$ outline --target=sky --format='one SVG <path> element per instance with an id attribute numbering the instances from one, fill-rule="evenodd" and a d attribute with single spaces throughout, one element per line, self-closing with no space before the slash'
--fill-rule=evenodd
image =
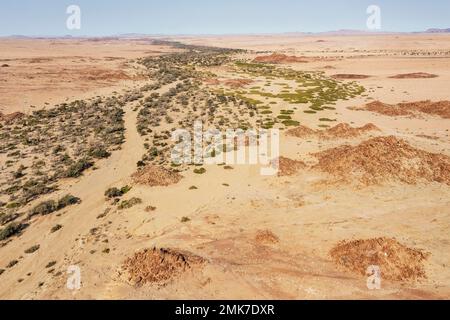
<path id="1" fill-rule="evenodd" d="M 0 0 L 0 36 L 16 35 L 37 36 L 104 36 L 131 33 L 158 34 L 231 34 L 303 32 L 322 32 L 346 29 L 359 30 L 367 30 L 366 23 L 369 16 L 366 12 L 368 5 L 378 5 L 381 10 L 381 31 L 413 32 L 425 30 L 429 28 L 450 28 L 450 0 L 273 0 L 124 0 Z M 70 17 L 66 12 L 68 5 L 77 5 L 81 8 L 80 30 L 71 30 L 66 27 L 66 20 Z"/>

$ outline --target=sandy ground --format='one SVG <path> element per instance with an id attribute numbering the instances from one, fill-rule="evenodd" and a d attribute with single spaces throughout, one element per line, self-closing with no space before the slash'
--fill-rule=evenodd
<path id="1" fill-rule="evenodd" d="M 328 176 L 316 170 L 302 170 L 290 177 L 260 176 L 259 166 L 235 165 L 231 171 L 216 165 L 205 166 L 206 174 L 183 173 L 184 177 L 178 184 L 166 187 L 151 187 L 134 184 L 130 177 L 145 150 L 143 138 L 137 133 L 135 103 L 125 105 L 126 143 L 108 159 L 99 161 L 97 170 L 88 172 L 79 179 L 66 181 L 51 198 L 71 192 L 81 198 L 82 204 L 62 210 L 61 214 L 33 218 L 33 223 L 21 236 L 0 249 L 0 269 L 14 258 L 20 262 L 1 275 L 0 299 L 299 299 L 448 299 L 450 295 L 450 186 L 442 183 L 426 182 L 410 185 L 394 182 L 370 186 L 324 183 Z M 364 74 L 372 77 L 356 81 L 366 88 L 367 95 L 337 103 L 334 110 L 326 110 L 317 115 L 295 113 L 295 120 L 308 127 L 318 130 L 321 116 L 335 119 L 332 124 L 347 123 L 358 127 L 371 122 L 381 130 L 375 136 L 394 135 L 423 150 L 450 156 L 449 120 L 427 115 L 413 118 L 386 116 L 366 111 L 348 109 L 375 100 L 391 103 L 424 100 L 450 100 L 448 85 L 450 78 L 450 35 L 327 36 L 276 36 L 177 38 L 187 43 L 280 52 L 286 54 L 331 57 L 331 60 L 283 65 L 296 70 L 320 70 L 328 74 Z M 41 68 L 59 70 L 62 57 L 73 51 L 67 68 L 80 70 L 97 68 L 134 74 L 123 66 L 124 60 L 171 50 L 138 43 L 50 41 L 57 52 L 48 50 L 49 41 L 19 41 L 1 40 L 0 59 L 12 67 L 1 69 L 1 104 L 5 110 L 21 110 L 25 105 L 59 101 L 86 94 L 95 95 L 97 89 L 128 88 L 120 79 L 110 84 L 97 80 L 87 82 L 78 72 L 63 81 L 52 80 L 54 73 L 45 78 L 23 79 L 43 71 L 27 60 L 49 55 L 50 59 Z M 345 270 L 332 261 L 329 252 L 341 240 L 393 237 L 405 246 L 422 250 L 430 254 L 424 265 L 426 277 L 417 281 L 398 281 L 382 280 L 380 290 L 368 290 L 365 277 Z M 152 247 L 185 250 L 203 258 L 207 263 L 188 270 L 180 277 L 162 286 L 151 284 L 136 287 L 128 282 L 121 267 L 125 260 L 139 250 Z M 356 145 L 368 137 L 324 141 L 316 138 L 300 139 L 282 133 L 280 145 L 282 156 L 313 163 L 312 153 L 345 144 Z M 139 197 L 142 203 L 124 211 L 115 209 L 100 217 L 110 205 L 103 196 L 108 187 L 134 186 L 125 198 Z M 67 269 L 72 264 L 81 269 L 82 287 L 78 290 L 66 289 Z M 439 76 L 431 79 L 391 79 L 394 74 L 425 72 Z M 34 244 L 40 244 L 40 249 L 31 255 L 22 252 Z M 57 81 L 54 91 L 33 92 L 50 84 Z M 54 234 L 48 231 L 57 223 L 64 227 Z M 257 236 L 266 230 L 275 237 L 267 239 Z M 215 70 L 223 78 L 229 77 L 228 70 Z M 27 86 L 33 86 L 19 97 L 11 93 L 22 91 Z M 51 261 L 57 261 L 52 272 L 45 266 Z M 160 89 L 161 94 L 170 89 L 170 85 Z M 134 85 L 142 80 L 127 79 Z M 412 55 L 415 50 L 422 51 L 421 55 Z M 121 58 L 107 60 L 107 55 Z M 149 206 L 156 207 L 153 211 L 145 210 Z M 250 56 L 255 57 L 261 53 L 252 52 Z M 273 108 L 283 109 L 282 104 Z"/>
<path id="2" fill-rule="evenodd" d="M 0 42 L 0 112 L 9 113 L 18 111 L 25 113 L 60 103 L 100 95 L 109 94 L 115 90 L 119 91 L 134 84 L 136 81 L 144 79 L 143 71 L 132 60 L 140 57 L 156 55 L 172 50 L 166 47 L 151 45 L 148 39 L 112 39 L 108 40 L 84 39 L 75 40 L 53 39 L 45 39 L 35 40 L 2 38 Z"/>

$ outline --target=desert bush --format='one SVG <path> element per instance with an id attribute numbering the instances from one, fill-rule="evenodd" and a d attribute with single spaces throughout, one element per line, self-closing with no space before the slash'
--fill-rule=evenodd
<path id="1" fill-rule="evenodd" d="M 110 188 L 105 191 L 105 197 L 110 198 L 117 198 L 122 196 L 127 193 L 131 190 L 131 187 L 127 185 L 119 189 L 115 187 Z"/>
<path id="2" fill-rule="evenodd" d="M 120 203 L 118 208 L 121 210 L 123 209 L 127 209 L 132 207 L 138 204 L 142 203 L 142 200 L 139 198 L 134 197 L 128 200 L 125 200 Z"/>
<path id="3" fill-rule="evenodd" d="M 17 263 L 18 265 L 18 260 L 11 260 L 6 267 L 7 268 L 11 268 L 15 266 Z"/>
<path id="4" fill-rule="evenodd" d="M 207 171 L 206 170 L 205 168 L 197 168 L 199 169 L 194 169 L 193 172 L 197 174 L 203 174 Z"/>
<path id="5" fill-rule="evenodd" d="M 72 195 L 69 194 L 67 195 L 58 200 L 57 206 L 57 210 L 59 210 L 71 205 L 73 205 L 81 203 L 81 199 Z"/>
<path id="6" fill-rule="evenodd" d="M 110 198 L 114 198 L 121 197 L 123 194 L 120 189 L 114 187 L 106 190 L 104 194 L 105 196 L 106 197 L 112 199 Z"/>
<path id="7" fill-rule="evenodd" d="M 70 178 L 75 178 L 81 176 L 83 172 L 93 166 L 93 162 L 86 160 L 88 159 L 81 159 L 76 162 L 70 166 L 67 170 L 65 174 L 65 177 Z"/>
<path id="8" fill-rule="evenodd" d="M 58 206 L 58 204 L 53 200 L 49 200 L 40 203 L 33 208 L 29 213 L 29 217 L 36 215 L 47 215 L 57 210 Z"/>
<path id="9" fill-rule="evenodd" d="M 0 216 L 0 225 L 4 225 L 8 223 L 13 221 L 14 220 L 19 217 L 19 214 L 15 213 L 2 213 Z"/>
<path id="10" fill-rule="evenodd" d="M 185 223 L 190 221 L 190 218 L 186 217 L 182 217 L 181 220 L 182 223 Z"/>
<path id="11" fill-rule="evenodd" d="M 94 147 L 89 150 L 89 155 L 93 157 L 98 159 L 107 158 L 112 154 L 105 149 L 106 148 L 100 147 Z"/>
<path id="12" fill-rule="evenodd" d="M 0 231 L 0 241 L 7 239 L 11 237 L 20 233 L 26 226 L 26 225 L 19 223 L 18 223 L 13 222 L 9 224 L 4 228 Z"/>
<path id="13" fill-rule="evenodd" d="M 50 231 L 52 233 L 53 233 L 57 231 L 62 228 L 62 225 L 58 224 L 54 226 L 53 226 Z"/>
<path id="14" fill-rule="evenodd" d="M 38 250 L 39 250 L 40 246 L 41 245 L 35 245 L 25 250 L 24 253 L 29 254 L 33 253 Z"/>

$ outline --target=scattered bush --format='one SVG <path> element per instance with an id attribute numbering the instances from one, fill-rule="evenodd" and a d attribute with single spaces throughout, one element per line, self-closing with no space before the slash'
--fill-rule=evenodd
<path id="1" fill-rule="evenodd" d="M 72 195 L 65 195 L 65 196 L 58 200 L 57 202 L 53 200 L 50 200 L 42 202 L 34 207 L 29 213 L 29 217 L 36 215 L 47 215 L 54 212 L 62 209 L 68 206 L 76 204 L 78 204 L 82 201 L 79 198 Z"/>
<path id="2" fill-rule="evenodd" d="M 26 226 L 26 225 L 19 223 L 12 222 L 0 231 L 0 241 L 7 239 L 15 235 L 20 233 Z"/>
<path id="3" fill-rule="evenodd" d="M 50 231 L 52 233 L 53 233 L 57 231 L 62 228 L 62 225 L 58 224 L 54 226 L 53 226 Z"/>
<path id="4" fill-rule="evenodd" d="M 110 188 L 105 191 L 105 197 L 110 198 L 118 198 L 129 192 L 131 189 L 131 187 L 129 186 L 125 186 L 120 189 L 116 188 L 117 187 Z"/>
<path id="5" fill-rule="evenodd" d="M 107 158 L 112 154 L 102 147 L 94 147 L 89 150 L 89 156 L 93 157 L 98 159 Z"/>
<path id="6" fill-rule="evenodd" d="M 28 254 L 34 253 L 35 251 L 39 250 L 40 246 L 41 245 L 35 245 L 25 250 L 24 252 Z"/>
<path id="7" fill-rule="evenodd" d="M 206 170 L 205 168 L 197 168 L 199 169 L 194 169 L 193 172 L 197 174 L 203 174 L 207 171 Z"/>
<path id="8" fill-rule="evenodd" d="M 57 206 L 57 210 L 60 210 L 68 206 L 77 204 L 81 203 L 81 199 L 72 195 L 68 194 L 69 195 L 66 195 L 62 198 L 58 200 Z"/>
<path id="9" fill-rule="evenodd" d="M 29 213 L 29 217 L 36 215 L 47 215 L 56 211 L 58 207 L 57 203 L 53 200 L 50 200 L 42 202 L 34 207 Z"/>
<path id="10" fill-rule="evenodd" d="M 6 267 L 7 268 L 11 268 L 15 266 L 17 263 L 18 265 L 18 260 L 11 260 Z"/>
<path id="11" fill-rule="evenodd" d="M 118 208 L 121 210 L 124 209 L 128 209 L 138 204 L 141 204 L 142 202 L 143 201 L 139 198 L 134 197 L 128 200 L 125 200 L 120 203 Z"/>
<path id="12" fill-rule="evenodd" d="M 67 170 L 65 174 L 66 179 L 67 178 L 75 178 L 81 176 L 83 172 L 93 166 L 92 162 L 85 159 L 81 159 L 70 166 Z"/>

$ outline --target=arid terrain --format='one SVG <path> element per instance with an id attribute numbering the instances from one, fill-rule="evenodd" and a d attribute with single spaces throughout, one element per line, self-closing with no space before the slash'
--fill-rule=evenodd
<path id="1" fill-rule="evenodd" d="M 450 299 L 450 54 L 450 34 L 354 34 L 219 36 L 118 39 L 0 39 L 0 299 Z M 280 130 L 280 156 L 271 160 L 280 164 L 277 175 L 261 175 L 261 164 L 196 164 L 172 162 L 175 142 L 171 134 L 179 128 L 191 132 L 199 119 L 205 129 Z M 204 151 L 205 158 L 220 157 L 251 148 L 251 142 L 231 138 L 217 149 Z M 379 267 L 381 283 L 377 290 L 367 286 L 370 266 Z M 80 271 L 80 288 L 70 286 L 74 268 Z"/>

